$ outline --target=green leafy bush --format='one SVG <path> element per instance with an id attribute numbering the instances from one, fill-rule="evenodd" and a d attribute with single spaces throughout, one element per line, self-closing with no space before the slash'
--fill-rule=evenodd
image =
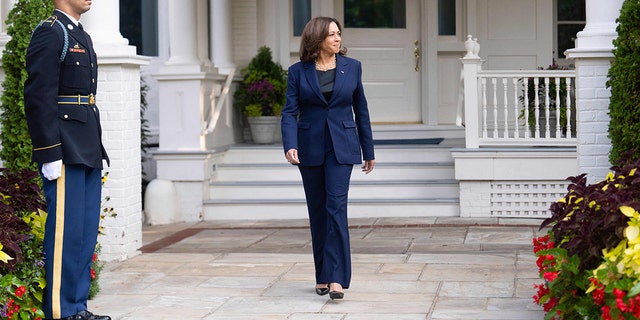
<path id="1" fill-rule="evenodd" d="M 23 95 L 24 83 L 27 77 L 25 68 L 26 52 L 32 31 L 39 22 L 49 16 L 53 11 L 52 1 L 30 0 L 18 0 L 8 15 L 7 22 L 7 33 L 11 38 L 8 42 L 2 55 L 2 68 L 6 75 L 2 85 L 4 90 L 1 100 L 2 112 L 0 118 L 2 129 L 0 136 L 2 147 L 0 154 L 5 166 L 14 172 L 18 172 L 22 169 L 35 169 L 35 165 L 31 160 L 32 144 L 28 133 L 24 109 L 24 99 Z"/>
<path id="2" fill-rule="evenodd" d="M 616 164 L 623 153 L 629 150 L 636 150 L 636 157 L 640 157 L 640 136 L 637 132 L 640 132 L 640 93 L 640 2 L 636 0 L 627 0 L 623 2 L 617 22 L 617 38 L 613 41 L 614 47 L 613 53 L 615 58 L 612 62 L 608 74 L 607 87 L 611 88 L 611 93 L 609 109 L 610 120 L 608 133 L 612 143 L 612 147 L 609 157 L 611 163 Z"/>

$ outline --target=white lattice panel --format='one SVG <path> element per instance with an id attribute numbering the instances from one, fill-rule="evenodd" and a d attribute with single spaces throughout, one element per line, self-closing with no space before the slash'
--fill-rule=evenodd
<path id="1" fill-rule="evenodd" d="M 551 204 L 567 194 L 568 181 L 493 181 L 491 184 L 491 217 L 535 217 L 537 218 L 550 216 L 549 208 Z"/>

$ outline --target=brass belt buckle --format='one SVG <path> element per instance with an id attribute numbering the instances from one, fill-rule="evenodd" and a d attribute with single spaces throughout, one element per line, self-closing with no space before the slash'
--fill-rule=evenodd
<path id="1" fill-rule="evenodd" d="M 88 98 L 88 104 L 90 105 L 94 105 L 95 103 L 95 97 L 93 93 L 89 94 Z"/>

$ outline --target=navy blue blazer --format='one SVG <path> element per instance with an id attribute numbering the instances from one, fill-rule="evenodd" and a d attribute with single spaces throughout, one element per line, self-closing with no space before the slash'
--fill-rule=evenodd
<path id="1" fill-rule="evenodd" d="M 362 84 L 362 67 L 359 61 L 338 54 L 336 60 L 336 72 L 333 92 L 330 100 L 326 101 L 320 89 L 317 73 L 314 61 L 298 62 L 292 65 L 288 70 L 288 81 L 285 106 L 283 107 L 281 123 L 283 144 L 285 154 L 290 149 L 297 149 L 301 166 L 313 166 L 322 164 L 325 157 L 325 128 L 327 124 L 333 144 L 337 161 L 342 164 L 358 164 L 365 160 L 375 160 L 374 147 L 368 107 Z"/>
<path id="2" fill-rule="evenodd" d="M 78 27 L 63 13 L 55 11 L 53 16 L 46 20 L 34 30 L 26 55 L 26 64 L 27 78 L 24 85 L 25 113 L 33 147 L 32 159 L 40 164 L 62 159 L 64 164 L 83 164 L 90 167 L 101 169 L 103 159 L 109 160 L 101 139 L 101 129 L 99 111 L 96 105 L 68 105 L 58 104 L 58 95 L 83 95 L 96 94 L 98 62 L 89 35 Z M 64 33 L 60 25 L 55 20 L 61 21 L 68 34 L 68 46 L 65 58 L 61 63 L 60 59 L 64 44 Z"/>

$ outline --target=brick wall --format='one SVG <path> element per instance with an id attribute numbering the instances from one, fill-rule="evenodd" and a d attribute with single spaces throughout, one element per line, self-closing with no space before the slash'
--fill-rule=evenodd
<path id="1" fill-rule="evenodd" d="M 110 197 L 109 201 L 103 202 L 103 207 L 113 207 L 118 217 L 106 217 L 102 222 L 105 234 L 98 237 L 99 242 L 102 246 L 102 252 L 101 259 L 106 261 L 113 260 L 122 260 L 135 255 L 142 244 L 142 215 L 140 137 L 140 78 L 139 65 L 119 64 L 108 64 L 108 59 L 106 64 L 102 60 L 99 67 L 99 80 L 97 97 L 97 103 L 101 111 L 101 120 L 103 131 L 103 142 L 111 160 L 111 167 L 105 167 L 103 173 L 108 172 L 108 178 L 103 187 L 103 197 Z"/>
<path id="2" fill-rule="evenodd" d="M 610 90 L 606 87 L 607 75 L 610 63 L 608 58 L 576 59 L 576 79 L 578 91 L 576 95 L 577 103 L 577 128 L 579 168 L 579 173 L 588 173 L 588 182 L 592 183 L 604 179 L 609 171 L 610 166 L 608 156 L 611 147 L 611 143 L 608 137 L 608 127 L 609 121 L 608 110 L 610 94 Z"/>

